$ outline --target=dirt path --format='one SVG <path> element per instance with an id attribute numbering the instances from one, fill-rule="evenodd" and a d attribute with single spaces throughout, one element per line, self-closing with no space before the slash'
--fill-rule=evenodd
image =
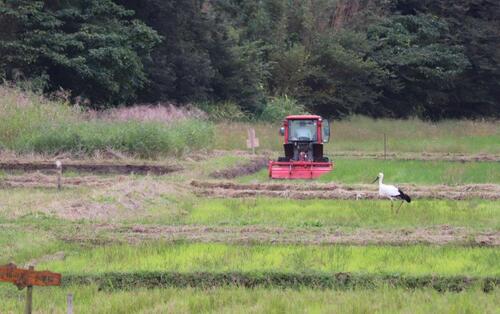
<path id="1" fill-rule="evenodd" d="M 195 189 L 195 193 L 200 196 L 217 197 L 227 197 L 236 198 L 261 196 L 297 199 L 374 199 L 379 198 L 376 185 L 309 184 L 305 185 L 283 184 L 239 184 L 227 182 L 208 182 L 194 181 L 190 183 Z M 406 185 L 399 186 L 413 198 L 445 199 L 460 200 L 475 198 L 493 200 L 500 200 L 500 185 L 492 184 L 470 184 L 459 186 L 433 185 L 428 186 Z"/>
<path id="2" fill-rule="evenodd" d="M 262 169 L 267 167 L 269 161 L 269 157 L 261 157 L 257 158 L 254 158 L 247 163 L 242 165 L 217 171 L 210 174 L 210 177 L 215 178 L 219 178 L 230 179 L 235 178 L 240 176 L 249 175 L 257 172 Z"/>
<path id="3" fill-rule="evenodd" d="M 66 237 L 62 240 L 73 242 L 96 242 L 91 237 L 107 242 L 120 241 L 134 243 L 151 240 L 183 241 L 198 242 L 245 243 L 313 244 L 318 245 L 336 244 L 359 245 L 399 245 L 418 244 L 441 245 L 451 244 L 460 245 L 495 246 L 500 246 L 500 232 L 496 231 L 484 232 L 471 232 L 464 228 L 445 226 L 426 228 L 385 230 L 369 229 L 359 229 L 351 232 L 322 229 L 315 230 L 309 229 L 294 229 L 252 226 L 246 227 L 221 227 L 199 226 L 158 226 L 146 225 L 124 226 L 110 224 L 94 225 L 92 230 L 87 236 L 80 234 Z"/>
<path id="4" fill-rule="evenodd" d="M 129 174 L 133 173 L 138 174 L 148 174 L 161 175 L 182 170 L 181 166 L 173 165 L 145 164 L 139 164 L 103 162 L 89 162 L 65 161 L 62 168 L 66 171 L 84 172 L 98 174 Z M 55 171 L 55 166 L 54 162 L 48 161 L 0 161 L 0 170 L 17 171 L 31 172 L 36 171 Z"/>
<path id="5" fill-rule="evenodd" d="M 7 176 L 0 179 L 0 188 L 57 188 L 57 176 L 54 174 L 50 175 L 38 172 L 32 173 L 14 176 Z M 61 182 L 63 188 L 72 187 L 78 187 L 82 186 L 89 187 L 102 187 L 109 186 L 118 182 L 129 180 L 126 176 L 116 176 L 109 178 L 94 176 L 82 176 L 78 177 L 62 177 Z"/>

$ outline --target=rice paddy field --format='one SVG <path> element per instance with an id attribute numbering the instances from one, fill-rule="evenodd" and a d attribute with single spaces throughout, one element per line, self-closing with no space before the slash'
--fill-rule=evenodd
<path id="1" fill-rule="evenodd" d="M 500 313 L 500 131 L 497 123 L 484 121 L 447 121 L 433 124 L 416 120 L 399 121 L 381 120 L 376 121 L 360 117 L 333 123 L 333 139 L 326 149 L 335 162 L 335 170 L 316 181 L 270 182 L 266 170 L 245 168 L 248 162 L 280 155 L 280 139 L 275 125 L 235 123 L 228 126 L 205 123 L 199 128 L 186 127 L 197 140 L 196 149 L 185 148 L 186 142 L 178 132 L 170 136 L 169 129 L 155 123 L 165 138 L 155 150 L 141 155 L 139 146 L 130 146 L 137 156 L 119 152 L 121 140 L 114 135 L 112 155 L 89 148 L 75 153 L 74 148 L 93 142 L 60 141 L 58 131 L 45 138 L 60 155 L 30 149 L 28 131 L 14 130 L 23 115 L 16 110 L 17 119 L 1 126 L 6 150 L 0 151 L 0 265 L 14 263 L 20 267 L 34 266 L 38 270 L 49 270 L 63 274 L 60 287 L 34 287 L 34 313 L 66 313 L 66 295 L 74 294 L 74 313 L 467 313 Z M 57 173 L 52 170 L 21 169 L 13 166 L 23 162 L 35 165 L 42 161 L 52 162 L 57 158 L 65 164 L 75 161 L 98 164 L 160 164 L 179 168 L 164 175 L 130 172 L 117 173 L 103 167 L 99 172 L 72 170 L 63 172 L 61 189 L 57 189 Z M 378 199 L 373 178 L 382 171 L 387 182 L 400 186 L 414 199 L 396 214 L 388 200 Z M 20 291 L 12 284 L 1 282 L 0 287 L 0 314 L 23 312 L 25 290 Z M 256 156 L 243 150 L 248 127 L 254 127 L 262 145 Z M 398 139 L 387 139 L 391 158 L 385 160 L 376 156 L 383 150 L 383 133 L 393 129 L 401 131 Z M 126 127 L 117 132 L 129 139 L 128 130 L 140 138 L 142 133 Z M 50 116 L 56 120 L 65 115 L 75 118 L 82 113 L 65 112 Z M 76 144 L 65 152 L 59 152 L 59 143 Z M 38 129 L 43 129 L 44 115 L 35 115 Z M 155 160 L 141 159 L 145 156 L 157 156 L 159 151 L 168 154 Z M 87 134 L 86 121 L 76 133 Z M 19 95 L 3 97 L 14 103 Z M 214 136 L 205 147 L 204 136 Z M 233 169 L 231 176 L 219 175 Z"/>

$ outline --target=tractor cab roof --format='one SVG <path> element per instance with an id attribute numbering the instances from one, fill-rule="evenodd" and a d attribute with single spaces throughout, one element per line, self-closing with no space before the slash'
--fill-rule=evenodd
<path id="1" fill-rule="evenodd" d="M 291 115 L 286 117 L 286 120 L 318 120 L 322 119 L 321 116 L 315 115 Z"/>

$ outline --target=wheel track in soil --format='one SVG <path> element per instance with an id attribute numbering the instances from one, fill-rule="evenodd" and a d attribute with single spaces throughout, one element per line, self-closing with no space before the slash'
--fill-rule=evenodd
<path id="1" fill-rule="evenodd" d="M 239 244 L 291 244 L 314 245 L 357 245 L 361 246 L 372 245 L 392 245 L 397 246 L 421 244 L 430 245 L 450 245 L 500 247 L 500 231 L 472 231 L 462 227 L 441 226 L 425 228 L 373 229 L 362 228 L 351 231 L 336 230 L 323 228 L 313 229 L 256 226 L 238 227 L 229 227 L 193 225 L 172 226 L 154 225 L 140 225 L 128 226 L 108 224 L 92 225 L 92 232 L 87 235 L 83 234 L 62 237 L 63 241 L 82 243 L 89 242 L 93 243 L 101 241 L 112 243 L 117 242 L 123 242 L 135 244 L 151 240 L 199 242 L 208 242 Z"/>

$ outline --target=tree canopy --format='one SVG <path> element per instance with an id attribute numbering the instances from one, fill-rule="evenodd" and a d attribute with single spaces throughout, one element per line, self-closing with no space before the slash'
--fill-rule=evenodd
<path id="1" fill-rule="evenodd" d="M 70 90 L 73 96 L 85 97 L 95 106 L 110 106 L 135 102 L 174 101 L 181 103 L 204 101 L 217 102 L 232 101 L 247 111 L 258 114 L 274 96 L 287 96 L 306 106 L 308 110 L 332 117 L 343 117 L 353 114 L 363 114 L 375 117 L 405 117 L 418 116 L 425 119 L 473 117 L 500 117 L 500 2 L 493 0 L 271 0 L 250 1 L 238 0 L 39 0 L 0 0 L 0 78 L 8 80 L 29 80 L 47 93 L 61 88 Z"/>

